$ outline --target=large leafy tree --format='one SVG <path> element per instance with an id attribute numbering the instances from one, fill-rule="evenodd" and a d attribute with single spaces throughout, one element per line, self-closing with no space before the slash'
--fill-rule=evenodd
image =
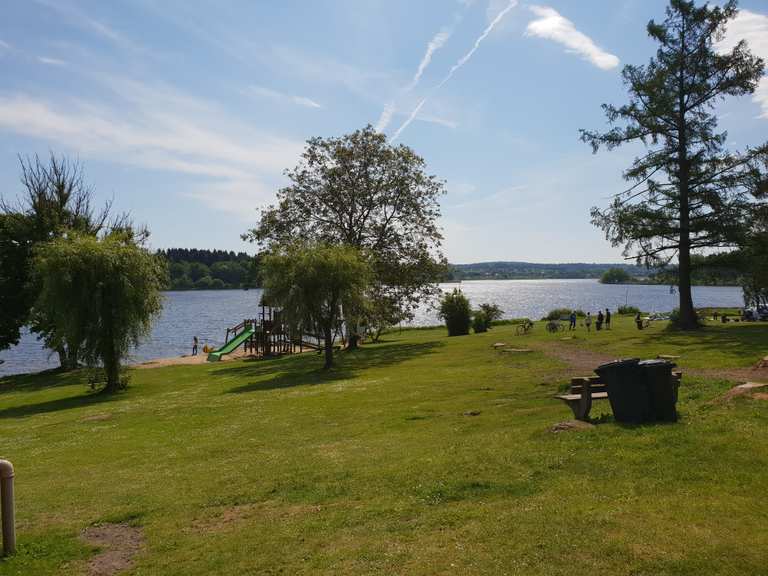
<path id="1" fill-rule="evenodd" d="M 31 233 L 29 220 L 25 216 L 17 214 L 0 214 L 0 311 L 0 351 L 18 343 L 21 329 L 28 322 L 32 299 L 32 293 L 27 287 L 32 250 Z"/>
<path id="2" fill-rule="evenodd" d="M 362 306 L 370 278 L 370 265 L 355 248 L 341 245 L 322 245 L 302 243 L 279 247 L 263 257 L 262 273 L 265 301 L 282 308 L 285 317 L 293 327 L 309 332 L 319 331 L 323 338 L 325 354 L 325 369 L 331 368 L 333 363 L 333 336 L 342 319 L 344 309 L 356 309 Z"/>
<path id="3" fill-rule="evenodd" d="M 602 146 L 612 149 L 628 143 L 642 143 L 646 149 L 623 174 L 631 186 L 617 195 L 606 209 L 592 208 L 593 223 L 603 229 L 611 242 L 647 265 L 665 264 L 676 258 L 678 263 L 680 322 L 682 328 L 691 329 L 697 326 L 691 293 L 691 255 L 699 251 L 736 245 L 748 227 L 749 215 L 755 206 L 757 190 L 765 179 L 764 164 L 768 149 L 766 144 L 737 153 L 725 150 L 727 134 L 719 131 L 714 106 L 726 97 L 753 93 L 763 73 L 764 62 L 752 54 L 744 40 L 725 53 L 716 44 L 723 39 L 727 24 L 737 13 L 736 1 L 731 0 L 721 7 L 711 5 L 697 6 L 694 1 L 671 0 L 664 22 L 651 21 L 647 28 L 649 36 L 660 45 L 656 54 L 645 66 L 625 66 L 622 74 L 630 96 L 630 102 L 620 107 L 604 105 L 607 117 L 613 128 L 604 133 L 581 130 L 582 139 L 592 145 L 595 152 Z"/>
<path id="4" fill-rule="evenodd" d="M 46 161 L 37 156 L 20 159 L 22 194 L 16 201 L 0 199 L 0 210 L 6 222 L 3 233 L 7 239 L 6 252 L 19 264 L 13 268 L 13 274 L 0 283 L 0 309 L 14 311 L 7 324 L 15 333 L 24 323 L 29 323 L 33 331 L 40 335 L 48 347 L 58 352 L 62 368 L 71 368 L 77 365 L 79 353 L 77 345 L 58 334 L 56 323 L 43 311 L 34 311 L 31 307 L 38 289 L 29 278 L 32 247 L 72 233 L 95 236 L 108 229 L 128 228 L 128 216 L 110 217 L 110 203 L 99 209 L 94 206 L 92 189 L 86 183 L 82 166 L 77 162 L 51 155 Z M 12 264 L 4 263 L 3 268 Z"/>
<path id="5" fill-rule="evenodd" d="M 440 251 L 442 236 L 438 225 L 440 196 L 444 193 L 444 184 L 434 176 L 425 174 L 425 161 L 404 145 L 393 146 L 387 143 L 386 137 L 369 126 L 338 138 L 310 138 L 298 166 L 286 172 L 290 184 L 278 192 L 278 203 L 265 209 L 256 227 L 243 236 L 269 249 L 277 245 L 287 245 L 301 239 L 315 242 L 350 246 L 367 254 L 373 270 L 372 313 L 371 322 L 396 322 L 411 317 L 419 303 L 438 292 L 436 284 L 444 271 L 445 260 Z M 356 326 L 361 319 L 348 316 L 346 320 L 352 348 L 356 342 Z"/>
<path id="6" fill-rule="evenodd" d="M 82 359 L 92 366 L 103 366 L 106 378 L 105 391 L 114 393 L 121 385 L 120 375 L 121 363 L 132 345 L 138 345 L 141 338 L 150 330 L 152 321 L 162 308 L 161 291 L 166 282 L 167 269 L 164 260 L 150 253 L 136 242 L 135 237 L 129 232 L 112 232 L 102 238 L 74 233 L 37 246 L 34 264 L 34 274 L 39 293 L 34 306 L 56 326 L 55 337 L 75 344 Z"/>

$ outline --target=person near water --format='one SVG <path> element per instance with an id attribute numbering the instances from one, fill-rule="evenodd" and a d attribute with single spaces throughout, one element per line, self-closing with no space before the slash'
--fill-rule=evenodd
<path id="1" fill-rule="evenodd" d="M 577 319 L 577 315 L 575 310 L 572 310 L 569 317 L 569 331 L 575 330 L 576 328 Z"/>
<path id="2" fill-rule="evenodd" d="M 587 312 L 585 320 L 585 325 L 586 327 L 588 332 L 591 331 L 591 325 L 592 321 L 591 312 Z"/>
<path id="3" fill-rule="evenodd" d="M 193 337 L 192 355 L 195 356 L 198 354 L 198 347 L 199 343 L 197 335 Z"/>
<path id="4" fill-rule="evenodd" d="M 643 323 L 641 315 L 640 311 L 639 313 L 638 311 L 635 317 L 635 322 L 638 329 L 641 330 L 643 329 Z"/>
<path id="5" fill-rule="evenodd" d="M 599 310 L 597 315 L 596 322 L 596 330 L 599 331 L 603 328 L 602 327 L 604 321 L 604 317 L 602 311 L 603 310 Z"/>
<path id="6" fill-rule="evenodd" d="M 606 330 L 610 330 L 611 324 L 611 314 L 610 310 L 606 307 L 605 316 L 605 328 Z"/>

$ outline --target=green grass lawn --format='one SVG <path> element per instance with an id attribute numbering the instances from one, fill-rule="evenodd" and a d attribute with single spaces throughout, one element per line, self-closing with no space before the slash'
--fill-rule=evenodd
<path id="1" fill-rule="evenodd" d="M 339 355 L 337 369 L 325 375 L 315 353 L 277 359 L 132 371 L 131 388 L 112 398 L 89 393 L 84 374 L 11 377 L 0 381 L 0 456 L 13 460 L 17 473 L 18 555 L 0 562 L 0 574 L 80 574 L 95 550 L 80 541 L 80 532 L 94 523 L 127 521 L 142 528 L 148 544 L 130 573 L 171 575 L 314 574 L 490 574 L 734 575 L 768 574 L 768 401 L 741 399 L 725 405 L 709 403 L 733 384 L 715 376 L 685 375 L 680 392 L 680 423 L 629 427 L 606 421 L 587 431 L 550 433 L 551 425 L 572 418 L 567 406 L 550 398 L 574 371 L 553 349 L 621 356 L 681 355 L 681 368 L 745 368 L 768 353 L 768 325 L 714 325 L 692 336 L 671 332 L 658 325 L 639 333 L 628 318 L 617 318 L 612 333 L 586 334 L 582 329 L 572 341 L 545 334 L 539 322 L 530 336 L 514 337 L 514 326 L 500 326 L 485 334 L 447 339 L 442 328 L 390 334 L 383 343 Z M 500 353 L 490 347 L 497 340 L 535 349 L 529 354 Z M 593 416 L 611 412 L 607 401 L 593 407 Z"/>

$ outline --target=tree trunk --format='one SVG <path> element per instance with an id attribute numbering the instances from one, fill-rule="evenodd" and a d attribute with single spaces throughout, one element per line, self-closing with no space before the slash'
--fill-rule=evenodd
<path id="1" fill-rule="evenodd" d="M 102 362 L 104 366 L 107 381 L 104 391 L 107 393 L 113 393 L 118 391 L 120 387 L 120 359 L 115 348 L 114 320 L 111 303 L 108 292 L 108 290 L 105 286 L 102 290 L 102 331 L 101 338 Z"/>
<path id="2" fill-rule="evenodd" d="M 330 369 L 333 365 L 333 335 L 332 330 L 330 326 L 326 326 L 324 329 L 324 337 L 325 345 L 324 349 L 325 359 L 324 369 Z"/>

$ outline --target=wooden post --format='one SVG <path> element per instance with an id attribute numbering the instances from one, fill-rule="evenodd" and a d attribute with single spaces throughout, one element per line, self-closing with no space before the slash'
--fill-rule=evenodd
<path id="1" fill-rule="evenodd" d="M 14 487 L 14 469 L 12 463 L 6 460 L 0 460 L 0 501 L 2 528 L 3 554 L 7 556 L 15 553 L 16 549 L 15 518 Z"/>

